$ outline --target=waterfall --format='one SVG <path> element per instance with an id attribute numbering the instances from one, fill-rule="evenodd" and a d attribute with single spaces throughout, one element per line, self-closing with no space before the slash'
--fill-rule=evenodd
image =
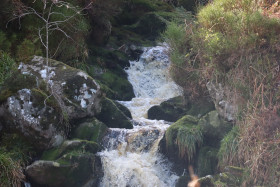
<path id="1" fill-rule="evenodd" d="M 134 129 L 125 129 L 111 128 L 105 138 L 103 142 L 105 150 L 99 153 L 101 159 L 104 172 L 104 176 L 99 187 L 170 187 L 175 186 L 175 182 L 179 177 L 170 171 L 171 165 L 158 151 L 158 145 L 166 130 L 170 124 L 162 120 L 151 120 L 147 119 L 147 112 L 149 108 L 175 96 L 181 95 L 181 88 L 176 85 L 169 76 L 168 71 L 170 64 L 169 59 L 167 54 L 168 46 L 164 44 L 162 46 L 150 47 L 145 48 L 143 53 L 138 61 L 130 61 L 130 68 L 125 69 L 128 75 L 128 79 L 133 86 L 136 97 L 129 101 L 118 101 L 124 105 L 131 111 L 134 124 Z"/>

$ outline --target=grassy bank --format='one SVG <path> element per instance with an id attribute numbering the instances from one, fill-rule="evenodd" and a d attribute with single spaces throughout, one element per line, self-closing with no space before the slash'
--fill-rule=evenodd
<path id="1" fill-rule="evenodd" d="M 171 72 L 176 82 L 184 88 L 185 94 L 195 100 L 208 94 L 206 84 L 210 82 L 222 85 L 226 99 L 234 105 L 238 106 L 238 112 L 235 122 L 236 126 L 222 141 L 219 153 L 221 171 L 225 165 L 241 166 L 249 170 L 245 180 L 246 185 L 253 185 L 276 186 L 279 182 L 280 177 L 279 170 L 280 152 L 278 147 L 280 142 L 279 133 L 280 125 L 279 106 L 279 70 L 280 48 L 280 20 L 277 16 L 278 8 L 275 2 L 258 2 L 250 0 L 215 0 L 206 6 L 199 9 L 195 20 L 187 21 L 183 24 L 171 23 L 163 35 L 171 47 L 170 53 L 172 64 Z"/>

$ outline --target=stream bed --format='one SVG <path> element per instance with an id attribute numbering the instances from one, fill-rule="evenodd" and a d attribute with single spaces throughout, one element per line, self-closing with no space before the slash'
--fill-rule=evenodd
<path id="1" fill-rule="evenodd" d="M 181 95 L 182 91 L 180 87 L 174 83 L 169 74 L 170 62 L 168 56 L 168 46 L 163 44 L 155 47 L 149 47 L 145 48 L 143 53 L 138 61 L 130 61 L 130 67 L 126 69 L 128 75 L 128 79 L 133 86 L 134 92 L 136 97 L 129 101 L 118 101 L 129 109 L 132 115 L 134 125 L 133 129 L 128 129 L 110 128 L 109 132 L 105 137 L 103 141 L 104 151 L 97 153 L 101 158 L 104 175 L 99 187 L 174 187 L 178 176 L 171 171 L 171 165 L 166 158 L 158 152 L 158 145 L 170 123 L 162 120 L 151 120 L 147 119 L 147 112 L 153 105 L 158 105 L 162 102 L 174 97 Z"/>

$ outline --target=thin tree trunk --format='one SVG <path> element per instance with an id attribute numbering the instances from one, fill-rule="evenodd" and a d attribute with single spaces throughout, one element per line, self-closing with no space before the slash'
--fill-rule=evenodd
<path id="1" fill-rule="evenodd" d="M 48 87 L 49 79 L 49 49 L 48 51 L 49 45 L 48 47 L 49 43 L 48 38 L 49 37 L 48 28 L 48 21 L 46 24 L 46 75 L 47 87 L 47 91 L 49 91 L 49 85 Z"/>

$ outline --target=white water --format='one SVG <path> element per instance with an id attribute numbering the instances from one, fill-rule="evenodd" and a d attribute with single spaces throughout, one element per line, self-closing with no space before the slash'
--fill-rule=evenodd
<path id="1" fill-rule="evenodd" d="M 178 177 L 170 171 L 170 163 L 158 153 L 158 144 L 169 124 L 161 120 L 150 120 L 146 119 L 148 109 L 154 105 L 158 105 L 162 102 L 170 98 L 177 96 L 181 94 L 181 89 L 173 82 L 168 74 L 169 62 L 167 54 L 168 47 L 164 45 L 151 48 L 145 48 L 144 52 L 141 56 L 139 61 L 130 61 L 130 67 L 126 71 L 128 75 L 128 79 L 133 86 L 136 97 L 129 101 L 119 101 L 131 111 L 134 123 L 134 129 L 125 129 L 111 128 L 109 133 L 104 139 L 105 151 L 98 153 L 101 157 L 104 172 L 104 176 L 100 184 L 101 187 L 173 187 Z"/>

